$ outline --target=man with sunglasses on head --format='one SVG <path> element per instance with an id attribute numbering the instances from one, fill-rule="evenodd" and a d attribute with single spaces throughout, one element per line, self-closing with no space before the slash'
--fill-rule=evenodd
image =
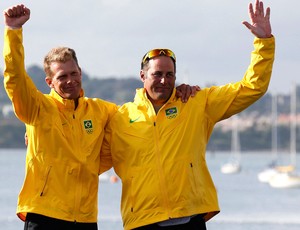
<path id="1" fill-rule="evenodd" d="M 134 102 L 124 104 L 112 118 L 107 127 L 101 154 L 101 170 L 106 170 L 113 166 L 115 171 L 122 181 L 122 190 L 121 211 L 124 229 L 154 230 L 158 229 L 169 230 L 195 230 L 206 229 L 206 222 L 219 212 L 217 193 L 206 164 L 205 157 L 206 146 L 216 123 L 242 111 L 263 96 L 267 90 L 271 75 L 274 58 L 275 42 L 271 33 L 270 16 L 270 7 L 264 12 L 263 2 L 256 0 L 254 10 L 252 4 L 249 4 L 249 13 L 252 23 L 244 22 L 242 23 L 256 36 L 250 64 L 242 80 L 238 82 L 203 89 L 185 104 L 174 97 L 175 92 L 174 87 L 176 76 L 176 60 L 175 55 L 170 49 L 155 49 L 146 53 L 141 62 L 140 76 L 145 88 L 137 89 Z"/>
<path id="2" fill-rule="evenodd" d="M 4 48 L 3 52 L 5 64 L 4 73 L 4 86 L 13 105 L 16 115 L 26 126 L 25 144 L 27 145 L 26 166 L 26 173 L 23 185 L 18 200 L 17 214 L 25 223 L 24 230 L 50 229 L 61 230 L 72 229 L 97 230 L 98 179 L 100 164 L 100 150 L 104 134 L 104 128 L 111 116 L 116 112 L 117 108 L 115 104 L 98 99 L 84 97 L 84 93 L 81 87 L 82 77 L 75 51 L 67 47 L 61 47 L 53 48 L 46 56 L 44 60 L 44 69 L 46 76 L 45 80 L 51 89 L 50 94 L 44 95 L 38 90 L 26 72 L 24 64 L 24 50 L 22 42 L 22 27 L 30 17 L 30 10 L 23 5 L 17 5 L 4 10 Z M 184 102 L 190 95 L 194 95 L 197 87 L 190 87 L 183 84 L 181 96 Z"/>

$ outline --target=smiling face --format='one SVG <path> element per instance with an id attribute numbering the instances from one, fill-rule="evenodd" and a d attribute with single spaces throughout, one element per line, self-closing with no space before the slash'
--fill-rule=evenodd
<path id="1" fill-rule="evenodd" d="M 141 79 L 144 83 L 144 87 L 147 92 L 147 96 L 154 106 L 162 106 L 170 97 L 172 93 L 175 86 L 175 80 L 176 80 L 174 63 L 170 57 L 164 56 L 159 56 L 152 59 L 148 63 L 146 67 L 141 70 L 140 75 Z"/>
<path id="2" fill-rule="evenodd" d="M 56 91 L 62 98 L 67 99 L 71 99 L 76 100 L 79 98 L 81 89 L 81 70 L 78 66 L 74 59 L 72 59 L 65 62 L 53 62 L 50 64 L 50 68 L 52 75 L 51 77 L 49 76 L 46 77 L 46 81 L 48 85 Z"/>

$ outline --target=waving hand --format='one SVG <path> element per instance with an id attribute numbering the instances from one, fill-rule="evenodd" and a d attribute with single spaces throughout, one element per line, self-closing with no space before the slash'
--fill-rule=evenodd
<path id="1" fill-rule="evenodd" d="M 249 5 L 249 16 L 251 21 L 251 25 L 249 22 L 245 21 L 242 22 L 256 37 L 261 38 L 268 38 L 272 36 L 271 32 L 270 17 L 270 8 L 268 7 L 264 13 L 264 8 L 263 3 L 262 1 L 256 0 L 255 7 L 253 10 L 253 6 L 251 2 Z"/>

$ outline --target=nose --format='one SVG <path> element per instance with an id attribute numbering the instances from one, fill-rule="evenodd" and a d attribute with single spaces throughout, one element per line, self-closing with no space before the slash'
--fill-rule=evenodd
<path id="1" fill-rule="evenodd" d="M 71 83 L 75 82 L 74 76 L 73 78 L 70 74 L 67 79 L 67 84 L 71 84 Z"/>
<path id="2" fill-rule="evenodd" d="M 166 75 L 165 75 L 161 77 L 160 82 L 161 84 L 165 84 L 167 80 L 167 79 Z"/>

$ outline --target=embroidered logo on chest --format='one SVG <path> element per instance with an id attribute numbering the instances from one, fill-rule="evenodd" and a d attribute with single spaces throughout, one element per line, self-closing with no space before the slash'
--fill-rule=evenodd
<path id="1" fill-rule="evenodd" d="M 92 120 L 84 120 L 83 123 L 84 123 L 84 127 L 85 131 L 89 134 L 92 134 L 93 133 L 93 129 Z"/>
<path id="2" fill-rule="evenodd" d="M 177 107 L 173 107 L 165 110 L 165 114 L 168 119 L 173 119 L 177 117 L 178 113 Z"/>

